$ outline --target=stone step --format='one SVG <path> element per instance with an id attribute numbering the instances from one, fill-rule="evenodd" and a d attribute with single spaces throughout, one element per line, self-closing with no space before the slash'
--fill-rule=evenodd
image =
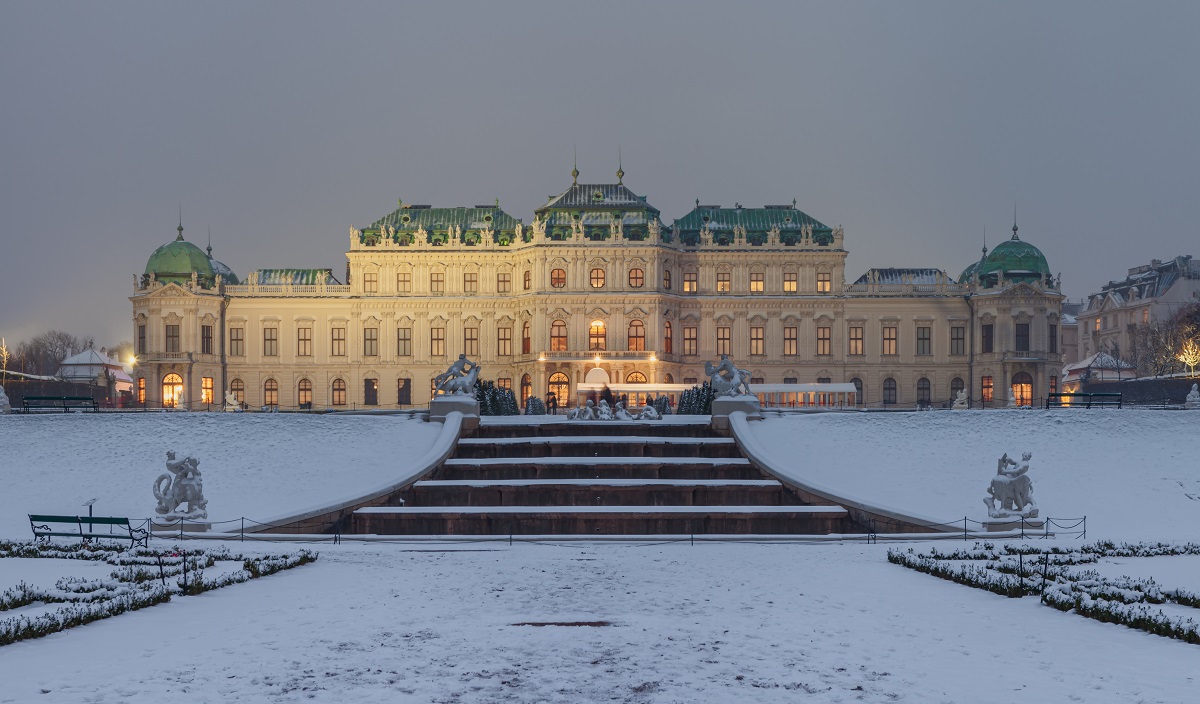
<path id="1" fill-rule="evenodd" d="M 485 507 L 376 507 L 358 509 L 352 516 L 353 532 L 386 535 L 625 535 L 676 534 L 825 534 L 843 531 L 848 512 L 840 506 L 597 506 L 490 506 Z"/>
<path id="2" fill-rule="evenodd" d="M 614 457 L 586 458 L 545 458 L 523 459 L 514 458 L 470 459 L 450 458 L 429 479 L 450 480 L 551 479 L 764 479 L 762 473 L 744 458 L 728 458 Z"/>
<path id="3" fill-rule="evenodd" d="M 574 457 L 659 457 L 734 458 L 742 457 L 735 441 L 731 438 L 717 437 L 682 438 L 663 436 L 607 437 L 584 436 L 562 436 L 556 437 L 484 438 L 467 438 L 460 440 L 455 453 L 455 458 L 505 458 Z"/>
<path id="4" fill-rule="evenodd" d="M 493 439 L 500 438 L 576 436 L 607 437 L 657 436 L 674 437 L 720 437 L 710 427 L 710 419 L 706 416 L 688 416 L 686 421 L 680 421 L 678 416 L 663 421 L 566 421 L 564 415 L 563 420 L 541 420 L 534 422 L 504 418 L 485 417 L 478 428 L 473 432 L 472 437 Z"/>
<path id="5" fill-rule="evenodd" d="M 522 479 L 489 481 L 437 480 L 416 482 L 403 496 L 406 507 L 503 506 L 691 506 L 727 505 L 750 506 L 800 505 L 800 499 L 775 480 L 653 480 L 628 479 L 606 480 L 586 479 L 564 480 L 535 480 Z"/>

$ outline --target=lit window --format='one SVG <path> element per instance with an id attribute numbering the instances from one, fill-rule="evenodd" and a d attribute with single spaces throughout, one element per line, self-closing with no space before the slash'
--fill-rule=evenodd
<path id="1" fill-rule="evenodd" d="M 596 351 L 602 351 L 606 349 L 606 332 L 605 323 L 600 320 L 593 320 L 589 328 L 589 350 Z"/>
<path id="2" fill-rule="evenodd" d="M 137 398 L 138 402 L 144 404 L 146 399 L 146 387 L 145 378 L 139 377 L 137 381 Z M 241 383 L 237 382 L 234 383 Z"/>
<path id="3" fill-rule="evenodd" d="M 641 320 L 635 320 L 630 322 L 628 330 L 628 351 L 645 351 L 645 327 Z"/>
<path id="4" fill-rule="evenodd" d="M 982 400 L 986 402 L 991 402 L 993 399 L 993 376 L 983 376 L 981 382 Z"/>
<path id="5" fill-rule="evenodd" d="M 531 326 L 529 322 L 524 322 L 522 326 L 522 354 L 531 354 Z"/>
<path id="6" fill-rule="evenodd" d="M 860 326 L 849 326 L 848 349 L 848 355 L 864 355 L 864 327 Z"/>
<path id="7" fill-rule="evenodd" d="M 202 377 L 201 392 L 201 402 L 204 404 L 213 404 L 214 392 L 213 377 Z"/>
<path id="8" fill-rule="evenodd" d="M 717 292 L 727 292 L 731 291 L 731 274 L 727 272 L 719 272 L 716 276 L 716 288 Z"/>
<path id="9" fill-rule="evenodd" d="M 530 290 L 532 285 L 532 272 L 527 270 L 523 275 L 523 284 L 524 290 Z"/>
<path id="10" fill-rule="evenodd" d="M 831 327 L 823 326 L 817 327 L 816 350 L 816 355 L 831 355 Z"/>
<path id="11" fill-rule="evenodd" d="M 783 327 L 784 338 L 783 336 L 783 355 L 793 356 L 798 354 L 798 328 L 793 326 Z"/>
<path id="12" fill-rule="evenodd" d="M 696 293 L 698 289 L 698 274 L 695 272 L 685 272 L 683 282 L 683 293 Z"/>
<path id="13" fill-rule="evenodd" d="M 567 333 L 567 327 L 565 322 L 561 320 L 554 320 L 551 326 L 550 337 L 550 347 L 551 351 L 566 351 L 568 348 Z"/>
<path id="14" fill-rule="evenodd" d="M 750 277 L 750 291 L 753 293 L 762 293 L 765 289 L 765 281 L 763 272 L 751 272 Z"/>
<path id="15" fill-rule="evenodd" d="M 763 355 L 765 352 L 765 339 L 764 328 L 760 326 L 752 326 L 750 329 L 750 355 Z"/>
<path id="16" fill-rule="evenodd" d="M 592 288 L 602 288 L 605 283 L 605 273 L 603 269 L 599 268 L 593 268 L 590 272 L 590 284 Z"/>
<path id="17" fill-rule="evenodd" d="M 502 376 L 496 379 L 496 384 L 497 388 L 512 390 L 512 381 L 511 377 L 506 376 Z"/>
<path id="18" fill-rule="evenodd" d="M 554 288 L 564 288 L 566 285 L 566 273 L 564 269 L 554 269 L 551 273 L 551 286 Z"/>
<path id="19" fill-rule="evenodd" d="M 683 329 L 683 355 L 694 355 L 698 354 L 698 328 L 693 326 L 685 326 Z"/>
<path id="20" fill-rule="evenodd" d="M 269 379 L 264 382 L 263 393 L 263 404 L 267 406 L 278 406 L 279 402 L 278 397 L 278 382 L 273 379 Z"/>
<path id="21" fill-rule="evenodd" d="M 817 273 L 817 292 L 831 292 L 831 273 Z"/>
<path id="22" fill-rule="evenodd" d="M 301 409 L 310 409 L 312 402 L 312 384 L 310 380 L 306 379 L 301 379 L 298 384 L 297 400 Z"/>
<path id="23" fill-rule="evenodd" d="M 796 272 L 785 272 L 783 276 L 783 291 L 786 293 L 794 293 L 798 291 L 798 277 Z"/>
<path id="24" fill-rule="evenodd" d="M 731 354 L 731 328 L 726 326 L 720 326 L 716 328 L 716 352 L 718 355 L 723 354 Z"/>
<path id="25" fill-rule="evenodd" d="M 628 282 L 630 288 L 641 288 L 644 284 L 644 271 L 640 268 L 633 268 L 629 270 Z"/>

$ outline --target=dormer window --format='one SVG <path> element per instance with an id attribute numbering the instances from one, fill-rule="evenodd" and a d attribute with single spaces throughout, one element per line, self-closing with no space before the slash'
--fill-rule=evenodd
<path id="1" fill-rule="evenodd" d="M 592 195 L 592 199 L 595 201 L 604 201 L 604 196 L 602 190 L 595 190 Z"/>

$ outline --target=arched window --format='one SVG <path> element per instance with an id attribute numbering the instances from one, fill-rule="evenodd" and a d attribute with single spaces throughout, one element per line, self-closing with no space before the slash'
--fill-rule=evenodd
<path id="1" fill-rule="evenodd" d="M 174 408 L 179 402 L 182 395 L 184 404 L 188 406 L 188 400 L 183 392 L 183 381 L 180 375 L 174 373 L 170 373 L 164 376 L 162 383 L 162 404 L 164 408 Z"/>
<path id="2" fill-rule="evenodd" d="M 641 320 L 635 320 L 630 322 L 628 330 L 628 351 L 645 351 L 645 327 Z"/>
<path id="3" fill-rule="evenodd" d="M 863 391 L 863 381 L 859 378 L 855 377 L 850 380 L 856 389 L 856 404 L 861 406 L 864 402 Z"/>
<path id="4" fill-rule="evenodd" d="M 523 282 L 524 290 L 530 290 L 532 285 L 532 271 L 526 270 L 523 275 Z"/>
<path id="5" fill-rule="evenodd" d="M 647 383 L 647 378 L 642 372 L 634 371 L 628 374 L 626 378 L 626 383 L 635 384 L 633 383 L 642 384 Z"/>
<path id="6" fill-rule="evenodd" d="M 245 402 L 245 386 L 243 381 L 239 379 L 233 379 L 230 383 L 230 393 L 232 393 L 239 404 Z"/>
<path id="7" fill-rule="evenodd" d="M 547 395 L 553 393 L 559 406 L 565 408 L 569 399 L 569 392 L 570 386 L 568 376 L 561 372 L 556 372 L 550 376 L 547 387 Z"/>
<path id="8" fill-rule="evenodd" d="M 644 271 L 640 268 L 630 268 L 628 278 L 629 286 L 632 288 L 642 288 L 644 285 Z"/>
<path id="9" fill-rule="evenodd" d="M 884 380 L 883 385 L 883 402 L 885 405 L 897 403 L 897 386 L 896 381 L 890 377 Z"/>
<path id="10" fill-rule="evenodd" d="M 554 288 L 564 288 L 566 285 L 566 273 L 564 269 L 553 269 L 551 273 L 551 286 Z"/>
<path id="11" fill-rule="evenodd" d="M 605 283 L 605 271 L 601 268 L 593 268 L 590 272 L 590 284 L 592 288 L 602 288 Z"/>
<path id="12" fill-rule="evenodd" d="M 531 354 L 531 324 L 527 321 L 522 324 L 522 339 L 521 344 L 522 354 Z"/>
<path id="13" fill-rule="evenodd" d="M 675 383 L 674 382 L 673 375 L 669 373 L 668 373 L 664 375 L 664 383 L 669 384 Z"/>
<path id="14" fill-rule="evenodd" d="M 956 399 L 959 392 L 965 390 L 965 384 L 963 378 L 955 377 L 951 382 L 950 388 L 951 390 L 951 400 Z"/>
<path id="15" fill-rule="evenodd" d="M 339 378 L 332 381 L 332 388 L 331 401 L 333 406 L 343 406 L 347 404 L 346 391 L 347 387 L 345 381 Z"/>
<path id="16" fill-rule="evenodd" d="M 664 321 L 663 336 L 663 350 L 665 354 L 673 354 L 673 341 L 672 326 L 670 321 Z"/>
<path id="17" fill-rule="evenodd" d="M 921 377 L 917 383 L 917 396 L 918 404 L 922 406 L 928 406 L 931 400 L 931 386 L 930 382 L 927 378 Z"/>
<path id="18" fill-rule="evenodd" d="M 267 406 L 278 406 L 279 402 L 278 396 L 279 386 L 277 381 L 273 379 L 268 379 L 264 382 L 263 389 L 263 404 Z"/>
<path id="19" fill-rule="evenodd" d="M 602 351 L 606 349 L 606 330 L 605 323 L 600 320 L 593 320 L 589 329 L 589 350 L 594 351 Z"/>
<path id="20" fill-rule="evenodd" d="M 664 290 L 671 290 L 671 271 L 664 268 L 663 275 L 663 286 Z"/>
<path id="21" fill-rule="evenodd" d="M 522 407 L 526 404 L 532 392 L 532 385 L 531 376 L 528 374 L 524 374 L 521 379 L 520 386 L 520 400 Z"/>
<path id="22" fill-rule="evenodd" d="M 1018 372 L 1012 377 L 1011 390 L 1011 394 L 1018 406 L 1028 406 L 1032 405 L 1032 376 L 1025 372 Z"/>
<path id="23" fill-rule="evenodd" d="M 550 347 L 551 351 L 567 351 L 568 347 L 567 334 L 567 327 L 565 322 L 561 320 L 556 320 L 551 323 L 550 340 Z"/>
<path id="24" fill-rule="evenodd" d="M 306 378 L 298 381 L 297 394 L 297 400 L 301 409 L 311 409 L 312 405 L 312 382 Z"/>

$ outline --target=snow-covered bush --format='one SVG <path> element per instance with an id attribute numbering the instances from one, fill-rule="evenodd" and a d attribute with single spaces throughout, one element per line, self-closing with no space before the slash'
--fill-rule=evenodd
<path id="1" fill-rule="evenodd" d="M 531 396 L 527 399 L 524 414 L 527 415 L 547 415 L 547 410 L 545 404 L 541 399 L 535 396 Z"/>

